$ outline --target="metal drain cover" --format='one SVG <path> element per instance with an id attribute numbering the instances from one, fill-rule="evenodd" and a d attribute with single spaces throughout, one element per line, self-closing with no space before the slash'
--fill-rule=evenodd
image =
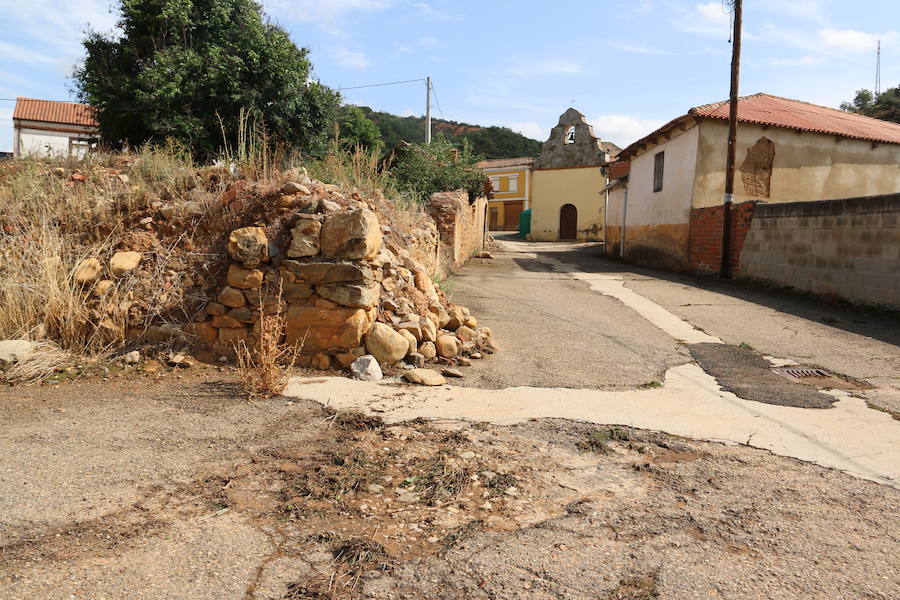
<path id="1" fill-rule="evenodd" d="M 838 377 L 826 370 L 819 368 L 799 366 L 795 367 L 776 367 L 772 368 L 773 372 L 793 382 L 815 386 L 820 388 L 841 389 L 859 389 L 859 386 L 850 381 Z"/>

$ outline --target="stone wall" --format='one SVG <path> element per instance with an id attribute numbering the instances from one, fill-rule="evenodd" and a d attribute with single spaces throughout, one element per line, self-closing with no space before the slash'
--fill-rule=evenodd
<path id="1" fill-rule="evenodd" d="M 426 214 L 396 214 L 384 199 L 368 198 L 302 176 L 301 182 L 289 181 L 270 201 L 281 209 L 281 217 L 264 225 L 241 227 L 229 233 L 226 250 L 230 260 L 221 283 L 212 286 L 210 299 L 195 320 L 182 328 L 215 355 L 233 356 L 239 343 L 252 348 L 261 335 L 262 315 L 278 316 L 284 320 L 284 343 L 301 345 L 301 365 L 322 369 L 344 369 L 366 353 L 386 367 L 402 361 L 417 367 L 437 359 L 451 364 L 492 350 L 490 329 L 477 328 L 477 320 L 463 307 L 451 304 L 433 283 L 432 275 L 443 268 L 442 252 L 454 267 L 460 266 L 481 243 L 485 199 L 470 205 L 464 192 L 443 194 L 434 202 L 442 219 L 436 223 Z"/>
<path id="2" fill-rule="evenodd" d="M 900 193 L 847 199 L 779 204 L 760 204 L 756 206 L 740 260 L 740 275 L 828 296 L 840 297 L 854 301 L 900 307 Z"/>
<path id="3" fill-rule="evenodd" d="M 438 276 L 442 278 L 462 265 L 475 254 L 484 249 L 486 198 L 480 197 L 470 203 L 467 192 L 460 190 L 451 192 L 435 193 L 425 208 L 435 222 L 439 237 L 439 255 Z"/>

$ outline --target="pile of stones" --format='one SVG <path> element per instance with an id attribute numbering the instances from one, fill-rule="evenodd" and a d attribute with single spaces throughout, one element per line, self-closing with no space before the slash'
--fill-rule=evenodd
<path id="1" fill-rule="evenodd" d="M 399 236 L 385 235 L 393 231 L 386 219 L 379 218 L 378 202 L 355 193 L 345 196 L 337 186 L 326 185 L 301 175 L 298 181 L 288 181 L 281 189 L 278 204 L 290 209 L 284 219 L 288 236 L 263 226 L 242 227 L 229 233 L 227 251 L 230 259 L 224 285 L 216 286 L 198 319 L 183 328 L 216 354 L 231 356 L 240 341 L 252 348 L 260 333 L 260 314 L 280 316 L 284 321 L 285 343 L 301 345 L 301 365 L 322 369 L 347 369 L 364 356 L 353 372 L 369 371 L 367 378 L 374 378 L 373 360 L 380 368 L 397 367 L 412 369 L 436 362 L 448 367 L 467 363 L 494 351 L 491 331 L 479 325 L 467 309 L 448 302 L 424 265 L 413 257 Z"/>

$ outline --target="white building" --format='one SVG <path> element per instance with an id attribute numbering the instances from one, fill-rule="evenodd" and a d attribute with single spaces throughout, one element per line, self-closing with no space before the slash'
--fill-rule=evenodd
<path id="1" fill-rule="evenodd" d="M 62 156 L 72 155 L 82 158 L 91 148 L 99 135 L 99 127 L 90 106 L 78 103 L 51 101 L 18 97 L 13 116 L 14 133 L 13 138 L 14 157 L 19 157 L 27 155 Z"/>

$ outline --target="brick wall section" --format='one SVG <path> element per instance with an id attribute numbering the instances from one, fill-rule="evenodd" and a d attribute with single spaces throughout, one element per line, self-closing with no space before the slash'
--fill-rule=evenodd
<path id="1" fill-rule="evenodd" d="M 470 203 L 467 192 L 460 190 L 450 192 L 434 193 L 426 208 L 428 214 L 434 219 L 439 235 L 439 276 L 442 277 L 460 267 L 474 254 L 483 249 L 484 235 L 484 221 L 487 199 L 481 196 Z"/>
<path id="2" fill-rule="evenodd" d="M 723 219 L 723 206 L 705 208 L 691 209 L 690 220 L 689 263 L 691 271 L 703 274 L 718 274 L 721 264 Z M 751 224 L 755 202 L 746 202 L 733 205 L 732 209 L 731 246 L 731 270 L 734 277 L 740 273 L 741 263 L 740 259 L 745 240 Z"/>
<path id="3" fill-rule="evenodd" d="M 761 204 L 756 207 L 741 257 L 741 275 L 827 296 L 844 298 L 852 301 L 900 307 L 900 194 L 823 201 L 774 204 Z"/>

